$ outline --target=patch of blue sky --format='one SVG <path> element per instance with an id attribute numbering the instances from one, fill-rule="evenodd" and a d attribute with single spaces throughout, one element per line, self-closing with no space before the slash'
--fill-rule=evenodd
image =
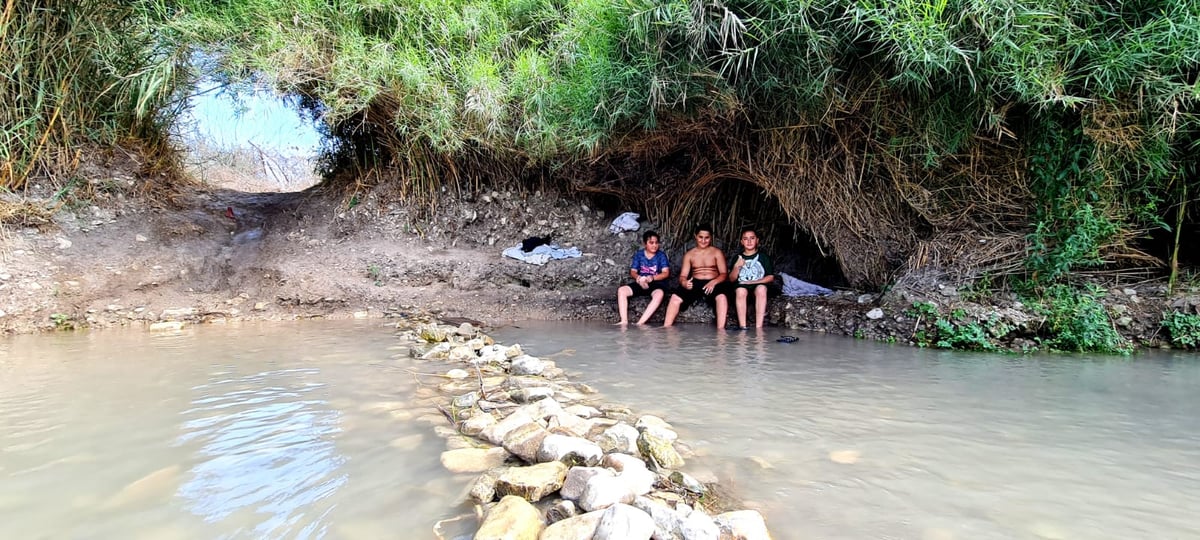
<path id="1" fill-rule="evenodd" d="M 311 158 L 316 156 L 321 140 L 321 136 L 314 122 L 303 113 L 270 90 L 265 88 L 229 87 L 221 88 L 213 81 L 202 81 L 196 93 L 189 101 L 189 107 L 182 120 L 193 137 L 209 141 L 221 147 L 230 148 L 253 145 L 285 155 Z"/>

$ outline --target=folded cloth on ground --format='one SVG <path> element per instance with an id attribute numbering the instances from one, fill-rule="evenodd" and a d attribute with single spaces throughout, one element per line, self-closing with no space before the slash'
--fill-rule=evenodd
<path id="1" fill-rule="evenodd" d="M 536 247 L 530 252 L 523 251 L 521 245 L 517 245 L 503 250 L 502 255 L 535 265 L 542 265 L 551 260 L 559 260 L 569 258 L 577 258 L 582 256 L 581 251 L 577 248 L 573 247 L 569 248 L 560 248 L 556 245 L 548 245 L 544 244 Z"/>
<path id="2" fill-rule="evenodd" d="M 609 227 L 611 233 L 616 234 L 627 231 L 637 231 L 640 227 L 638 220 L 640 216 L 638 213 L 630 212 L 625 212 L 613 220 Z"/>
<path id="3" fill-rule="evenodd" d="M 782 294 L 789 297 L 808 296 L 821 296 L 834 293 L 830 289 L 806 282 L 782 272 L 780 275 L 783 281 L 782 290 Z"/>

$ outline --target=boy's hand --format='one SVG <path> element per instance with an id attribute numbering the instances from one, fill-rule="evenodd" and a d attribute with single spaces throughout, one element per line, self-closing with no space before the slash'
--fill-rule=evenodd
<path id="1" fill-rule="evenodd" d="M 684 285 L 685 289 L 690 290 L 694 287 L 693 286 L 692 278 L 688 278 L 685 282 L 684 280 Z"/>

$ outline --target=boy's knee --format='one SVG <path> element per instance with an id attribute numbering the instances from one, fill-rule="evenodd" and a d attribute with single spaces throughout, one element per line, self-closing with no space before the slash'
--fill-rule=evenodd
<path id="1" fill-rule="evenodd" d="M 650 295 L 652 299 L 658 300 L 662 298 L 664 294 L 662 290 L 661 289 L 657 289 L 653 291 L 652 291 Z"/>
<path id="2" fill-rule="evenodd" d="M 743 299 L 747 297 L 747 291 L 748 290 L 743 287 L 738 287 L 736 290 L 736 295 L 738 299 Z"/>

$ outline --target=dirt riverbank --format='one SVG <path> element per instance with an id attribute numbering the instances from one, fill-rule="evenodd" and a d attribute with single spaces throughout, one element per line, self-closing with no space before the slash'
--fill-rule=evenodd
<path id="1" fill-rule="evenodd" d="M 488 189 L 476 194 L 445 194 L 435 208 L 414 208 L 400 195 L 382 187 L 350 193 L 318 189 L 295 193 L 254 193 L 189 187 L 156 203 L 128 193 L 133 177 L 95 172 L 89 198 L 58 205 L 50 222 L 4 226 L 0 241 L 0 329 L 5 333 L 150 324 L 163 321 L 206 322 L 240 319 L 347 318 L 396 316 L 419 310 L 496 325 L 521 319 L 616 321 L 615 289 L 624 279 L 628 257 L 639 244 L 639 233 L 612 234 L 607 228 L 616 214 L 595 209 L 587 200 L 536 191 Z M 1017 349 L 1034 345 L 1041 320 L 1014 297 L 975 302 L 955 284 L 928 279 L 883 294 L 845 290 L 824 298 L 778 298 L 772 302 L 768 321 L 785 333 L 793 328 L 908 343 L 931 320 L 913 311 L 914 302 L 932 302 L 946 314 L 954 309 L 974 320 L 992 319 L 1023 330 L 1006 344 Z M 1172 309 L 1195 313 L 1200 303 L 1196 292 L 1168 297 L 1160 282 L 1111 283 L 1104 300 L 1118 330 L 1141 345 L 1157 346 L 1165 340 L 1159 328 L 1163 312 Z M 578 248 L 582 256 L 533 265 L 500 255 L 502 251 L 531 236 L 550 236 L 558 246 Z M 51 191 L 33 186 L 23 199 L 29 204 L 55 205 Z M 697 306 L 682 315 L 681 322 L 711 322 L 712 312 Z M 682 247 L 668 253 L 678 265 Z M 643 221 L 643 230 L 657 226 Z"/>

